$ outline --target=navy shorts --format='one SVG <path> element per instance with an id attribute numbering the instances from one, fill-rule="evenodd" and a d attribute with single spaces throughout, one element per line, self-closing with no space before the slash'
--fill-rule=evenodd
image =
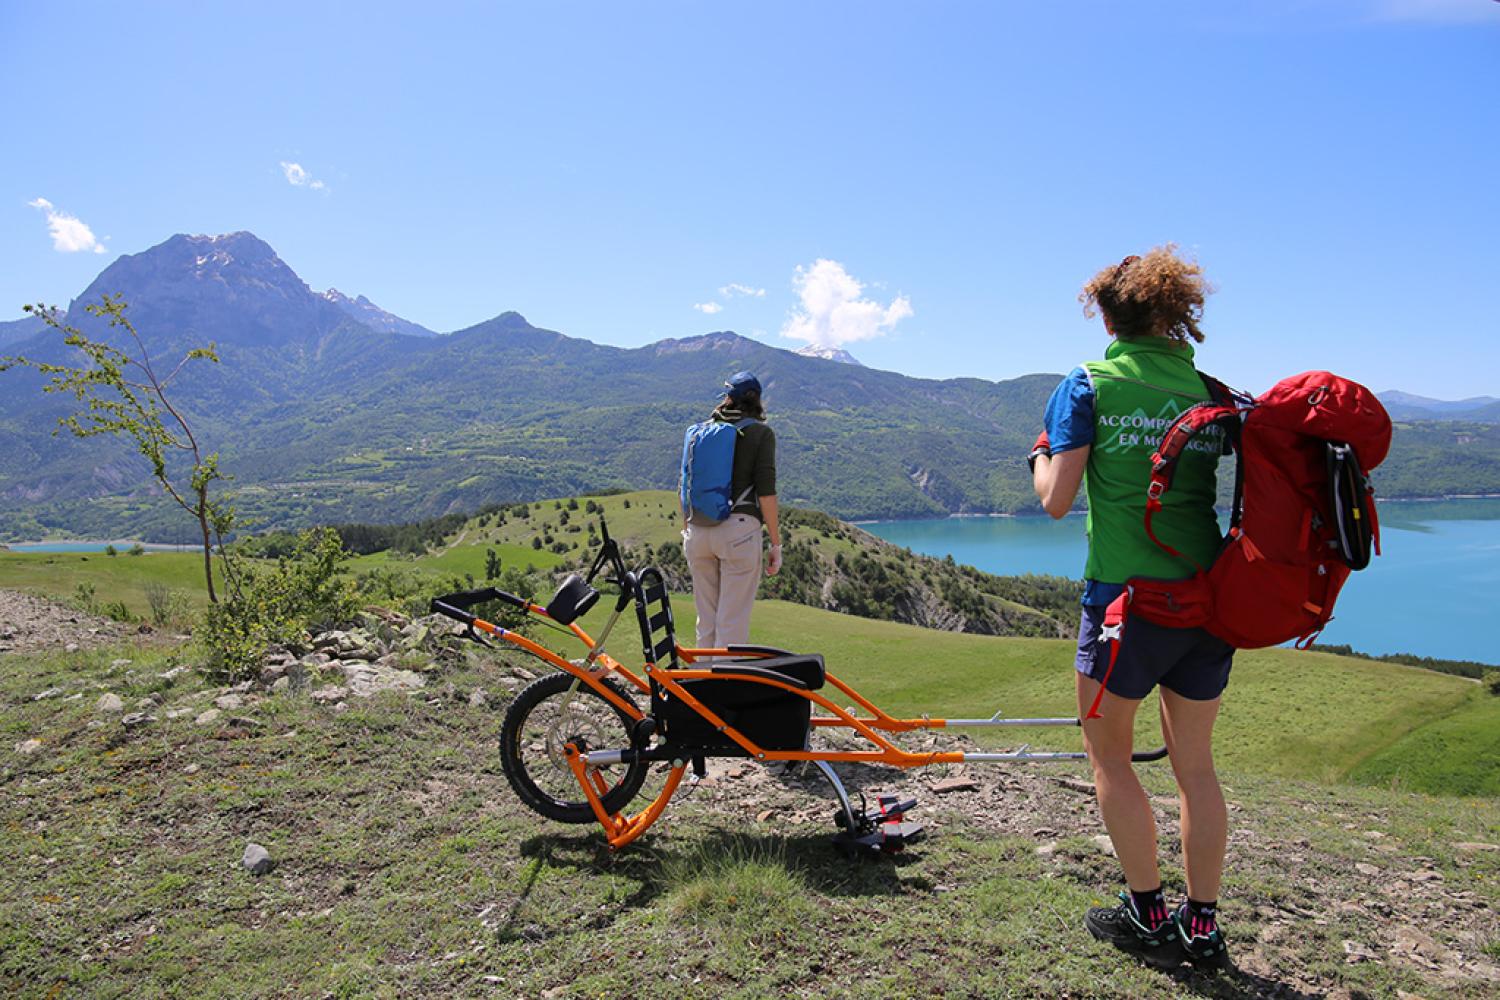
<path id="1" fill-rule="evenodd" d="M 1191 700 L 1211 700 L 1220 696 L 1227 685 L 1234 648 L 1200 628 L 1184 629 L 1164 627 L 1137 616 L 1128 618 L 1122 632 L 1120 652 L 1106 686 L 1111 693 L 1126 699 L 1142 699 L 1158 684 Z M 1099 639 L 1107 605 L 1083 605 L 1075 667 L 1079 673 L 1102 682 L 1110 665 L 1111 643 Z"/>

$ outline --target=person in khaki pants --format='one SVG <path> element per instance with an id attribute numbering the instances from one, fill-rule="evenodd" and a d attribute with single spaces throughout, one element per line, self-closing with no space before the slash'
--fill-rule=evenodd
<path id="1" fill-rule="evenodd" d="M 725 393 L 711 419 L 732 424 L 750 418 L 736 438 L 730 496 L 735 499 L 728 518 L 720 523 L 700 523 L 698 516 L 684 509 L 684 552 L 690 568 L 697 616 L 696 643 L 699 648 L 721 648 L 748 643 L 751 610 L 762 568 L 762 523 L 769 535 L 770 547 L 765 572 L 768 576 L 779 572 L 782 556 L 777 508 L 774 432 L 765 424 L 760 383 L 753 374 L 741 371 L 724 384 Z"/>

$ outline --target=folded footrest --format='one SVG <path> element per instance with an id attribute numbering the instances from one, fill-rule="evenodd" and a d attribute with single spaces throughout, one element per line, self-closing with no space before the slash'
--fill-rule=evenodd
<path id="1" fill-rule="evenodd" d="M 923 836 L 923 825 L 905 820 L 905 814 L 916 806 L 916 799 L 902 801 L 894 796 L 879 796 L 873 809 L 866 807 L 852 817 L 847 816 L 843 808 L 836 812 L 835 821 L 842 831 L 833 838 L 835 845 L 847 854 L 873 853 L 894 854 Z"/>

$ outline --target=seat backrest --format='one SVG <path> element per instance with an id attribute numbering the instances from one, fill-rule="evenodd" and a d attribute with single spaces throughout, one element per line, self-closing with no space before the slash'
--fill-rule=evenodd
<path id="1" fill-rule="evenodd" d="M 647 664 L 673 670 L 679 666 L 672 610 L 664 578 L 656 567 L 652 566 L 638 571 L 635 575 L 635 603 L 642 637 L 644 658 Z"/>

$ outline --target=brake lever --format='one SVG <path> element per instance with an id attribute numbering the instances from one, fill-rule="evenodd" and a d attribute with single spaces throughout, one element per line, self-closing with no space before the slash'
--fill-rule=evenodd
<path id="1" fill-rule="evenodd" d="M 484 647 L 492 649 L 497 648 L 492 644 L 479 635 L 471 623 L 463 635 L 463 637 L 472 641 Z"/>

